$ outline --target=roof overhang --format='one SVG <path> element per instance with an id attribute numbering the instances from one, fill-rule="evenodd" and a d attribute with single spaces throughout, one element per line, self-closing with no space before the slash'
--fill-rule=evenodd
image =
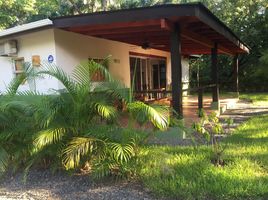
<path id="1" fill-rule="evenodd" d="M 31 31 L 38 29 L 50 27 L 54 24 L 53 23 L 50 19 L 43 19 L 45 20 L 41 20 L 25 24 L 16 26 L 2 31 L 0 33 L 0 39 L 14 35 Z"/>
<path id="2" fill-rule="evenodd" d="M 61 17 L 52 19 L 54 27 L 77 33 L 111 40 L 123 42 L 140 46 L 145 42 L 154 44 L 155 48 L 166 51 L 170 51 L 170 33 L 174 24 L 178 24 L 181 28 L 181 46 L 183 55 L 198 54 L 210 54 L 216 42 L 218 45 L 218 52 L 222 54 L 228 54 L 233 55 L 243 53 L 249 53 L 249 49 L 246 44 L 241 41 L 229 28 L 214 15 L 201 3 L 194 3 L 192 4 L 173 4 L 131 9 L 103 12 L 98 12 L 89 14 Z"/>

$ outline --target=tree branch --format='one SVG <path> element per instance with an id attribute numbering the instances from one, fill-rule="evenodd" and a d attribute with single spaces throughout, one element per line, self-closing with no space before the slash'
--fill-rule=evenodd
<path id="1" fill-rule="evenodd" d="M 68 0 L 72 5 L 74 8 L 79 14 L 83 14 L 79 8 L 77 7 L 76 3 L 72 0 Z"/>

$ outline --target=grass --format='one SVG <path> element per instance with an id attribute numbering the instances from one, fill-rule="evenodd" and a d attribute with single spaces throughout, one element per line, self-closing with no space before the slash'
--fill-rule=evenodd
<path id="1" fill-rule="evenodd" d="M 182 140 L 183 138 L 183 131 L 178 127 L 172 127 L 167 130 L 163 132 L 164 131 L 156 131 L 154 134 L 154 135 L 156 139 L 166 143 L 168 144 L 174 140 Z"/>
<path id="2" fill-rule="evenodd" d="M 259 105 L 259 106 L 263 105 L 264 106 L 268 106 L 268 94 L 266 93 L 244 93 L 240 94 L 240 99 L 244 99 L 252 101 L 253 104 L 255 105 Z"/>
<path id="3" fill-rule="evenodd" d="M 253 118 L 235 130 L 234 134 L 225 140 L 222 145 L 226 147 L 224 157 L 228 164 L 223 167 L 217 167 L 210 163 L 211 152 L 210 148 L 206 146 L 201 146 L 197 148 L 191 147 L 172 147 L 164 146 L 160 147 L 154 146 L 143 148 L 139 157 L 140 161 L 139 175 L 144 184 L 157 195 L 166 198 L 177 199 L 198 200 L 209 199 L 214 200 L 218 199 L 225 200 L 236 199 L 261 200 L 268 199 L 268 116 L 262 116 Z"/>

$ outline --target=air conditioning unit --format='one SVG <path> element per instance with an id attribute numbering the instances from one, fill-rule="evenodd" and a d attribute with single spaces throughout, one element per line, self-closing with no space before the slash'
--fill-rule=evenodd
<path id="1" fill-rule="evenodd" d="M 10 40 L 3 43 L 0 43 L 0 56 L 12 56 L 17 54 L 17 41 L 15 40 Z"/>

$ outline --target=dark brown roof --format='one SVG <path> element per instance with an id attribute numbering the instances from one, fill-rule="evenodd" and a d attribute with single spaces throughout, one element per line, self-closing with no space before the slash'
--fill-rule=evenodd
<path id="1" fill-rule="evenodd" d="M 218 43 L 219 53 L 228 54 L 248 53 L 249 49 L 246 44 L 241 41 L 227 26 L 214 15 L 201 3 L 192 3 L 190 4 L 172 4 L 121 10 L 101 12 L 79 15 L 61 17 L 50 19 L 53 21 L 54 27 L 74 32 L 101 38 L 133 44 L 141 46 L 146 42 L 154 45 L 156 49 L 169 51 L 169 41 L 170 29 L 173 24 L 179 24 L 181 28 L 182 54 L 210 54 L 211 50 L 215 43 Z"/>

